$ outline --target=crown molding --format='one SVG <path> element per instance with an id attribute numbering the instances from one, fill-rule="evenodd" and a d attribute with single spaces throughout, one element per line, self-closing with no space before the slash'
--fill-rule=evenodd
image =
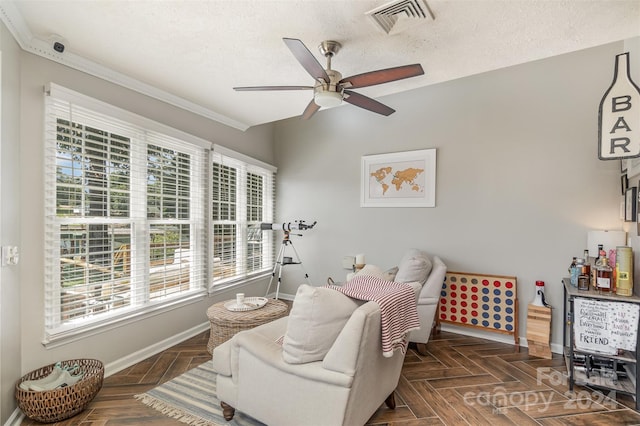
<path id="1" fill-rule="evenodd" d="M 166 103 L 242 131 L 248 130 L 249 125 L 218 113 L 212 110 L 178 96 L 172 94 L 106 67 L 71 52 L 59 53 L 53 50 L 49 42 L 34 37 L 20 13 L 12 2 L 0 1 L 0 18 L 21 48 L 25 51 L 45 58 L 77 70 L 102 79 Z"/>

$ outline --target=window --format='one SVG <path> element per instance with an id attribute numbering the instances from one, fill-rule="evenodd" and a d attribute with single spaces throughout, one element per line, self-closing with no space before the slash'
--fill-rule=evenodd
<path id="1" fill-rule="evenodd" d="M 135 315 L 203 296 L 207 289 L 206 195 L 208 184 L 207 149 L 199 144 L 163 132 L 180 134 L 176 131 L 82 96 L 52 84 L 46 100 L 45 173 L 45 343 Z"/>
<path id="2" fill-rule="evenodd" d="M 215 146 L 212 158 L 212 175 L 211 208 L 213 236 L 212 246 L 213 260 L 213 287 L 222 286 L 242 280 L 262 275 L 272 271 L 274 263 L 274 237 L 272 231 L 261 231 L 260 224 L 273 221 L 275 194 L 275 168 L 219 146 Z"/>

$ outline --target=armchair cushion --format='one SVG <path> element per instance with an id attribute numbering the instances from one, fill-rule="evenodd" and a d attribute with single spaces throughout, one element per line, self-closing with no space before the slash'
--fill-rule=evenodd
<path id="1" fill-rule="evenodd" d="M 282 347 L 282 357 L 285 362 L 293 364 L 299 364 L 322 360 L 325 356 L 355 309 L 359 306 L 358 302 L 333 289 L 322 287 L 313 287 L 303 283 L 298 290 L 292 306 Z"/>
<path id="2" fill-rule="evenodd" d="M 395 278 L 396 282 L 406 283 L 411 282 L 417 282 L 424 284 L 432 268 L 432 264 L 427 254 L 417 249 L 411 249 L 406 252 L 398 266 L 398 271 Z"/>
<path id="3" fill-rule="evenodd" d="M 443 261 L 437 256 L 433 256 L 433 266 L 431 272 L 428 277 L 419 296 L 418 304 L 422 304 L 433 303 L 437 304 L 439 300 L 441 291 L 447 268 Z"/>

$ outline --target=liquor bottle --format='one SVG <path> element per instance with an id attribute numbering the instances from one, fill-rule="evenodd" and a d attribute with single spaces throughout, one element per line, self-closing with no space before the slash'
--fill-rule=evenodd
<path id="1" fill-rule="evenodd" d="M 583 274 L 578 277 L 578 290 L 588 291 L 589 289 L 589 276 Z"/>
<path id="2" fill-rule="evenodd" d="M 588 277 L 590 276 L 591 272 L 591 262 L 589 256 L 589 250 L 585 248 L 584 253 L 584 264 L 582 274 L 587 276 Z"/>
<path id="3" fill-rule="evenodd" d="M 597 268 L 597 275 L 596 286 L 598 291 L 602 293 L 608 293 L 612 291 L 612 268 L 608 264 L 608 259 L 604 255 L 601 264 Z"/>
<path id="4" fill-rule="evenodd" d="M 575 275 L 572 275 L 571 280 L 571 282 L 572 286 L 577 287 L 578 285 L 579 280 L 579 276 L 583 274 L 584 266 L 584 260 L 581 258 L 576 258 L 576 260 Z"/>
<path id="5" fill-rule="evenodd" d="M 570 277 L 570 281 L 571 285 L 576 286 L 577 286 L 578 280 L 579 272 L 577 269 L 577 258 L 573 256 L 569 269 Z"/>
<path id="6" fill-rule="evenodd" d="M 595 259 L 594 266 L 591 270 L 591 284 L 594 289 L 597 289 L 597 270 L 598 266 L 602 265 L 602 260 L 605 256 L 605 252 L 602 244 L 598 244 L 597 254 Z"/>
<path id="7" fill-rule="evenodd" d="M 606 257 L 606 252 L 605 252 L 602 244 L 599 244 L 598 247 L 598 251 L 596 260 L 595 265 L 596 267 L 600 265 L 602 262 L 603 257 Z"/>
<path id="8" fill-rule="evenodd" d="M 612 273 L 610 290 L 612 293 L 616 291 L 617 284 L 616 255 L 616 251 L 614 250 L 610 250 L 609 253 L 608 260 L 608 264 L 612 269 Z"/>
<path id="9" fill-rule="evenodd" d="M 599 105 L 599 156 L 600 160 L 628 157 L 634 157 L 640 155 L 640 88 L 630 79 L 629 52 L 616 55 L 613 81 L 605 93 Z"/>

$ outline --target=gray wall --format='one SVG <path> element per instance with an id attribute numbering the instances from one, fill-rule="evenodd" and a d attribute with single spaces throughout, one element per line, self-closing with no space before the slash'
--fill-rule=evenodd
<path id="1" fill-rule="evenodd" d="M 598 105 L 613 76 L 614 56 L 624 48 L 621 42 L 444 83 L 380 99 L 398 111 L 387 119 L 349 105 L 320 112 L 309 121 L 291 119 L 276 125 L 276 157 L 278 161 L 278 217 L 280 221 L 298 219 L 317 220 L 319 224 L 294 242 L 314 285 L 323 284 L 328 276 L 342 281 L 347 271 L 341 268 L 341 257 L 365 252 L 367 262 L 386 268 L 397 264 L 406 248 L 417 247 L 441 257 L 452 271 L 518 276 L 520 335 L 525 337 L 527 306 L 533 299 L 535 280 L 544 280 L 549 302 L 556 308 L 553 312 L 552 342 L 561 343 L 563 293 L 561 283 L 572 257 L 580 255 L 586 246 L 588 229 L 620 229 L 620 162 L 597 160 Z M 363 155 L 423 149 L 437 148 L 437 191 L 435 208 L 361 208 L 359 204 L 360 188 L 360 162 Z M 284 270 L 283 293 L 295 294 L 298 284 L 304 281 L 300 271 L 293 268 Z"/>
<path id="2" fill-rule="evenodd" d="M 235 291 L 227 291 L 186 306 L 58 347 L 46 349 L 41 343 L 44 329 L 43 309 L 44 305 L 43 264 L 44 202 L 43 173 L 43 88 L 46 83 L 53 82 L 84 94 L 229 148 L 271 164 L 275 163 L 272 125 L 260 126 L 241 132 L 110 83 L 25 52 L 17 51 L 10 34 L 2 27 L 2 54 L 9 57 L 13 65 L 9 67 L 3 60 L 2 161 L 2 203 L 1 218 L 2 244 L 19 245 L 21 251 L 20 266 L 14 269 L 2 268 L 2 281 L 0 305 L 2 334 L 2 411 L 0 421 L 4 422 L 14 409 L 13 384 L 24 373 L 59 360 L 75 358 L 98 358 L 107 365 L 132 355 L 164 340 L 207 324 L 206 309 L 215 302 L 232 298 Z M 267 281 L 261 280 L 242 289 L 249 295 L 262 295 Z M 5 44 L 9 45 L 11 52 L 5 52 Z M 19 281 L 13 278 L 18 272 L 20 276 Z"/>
<path id="3" fill-rule="evenodd" d="M 4 25 L 0 25 L 1 83 L 0 114 L 0 246 L 18 246 L 20 242 L 20 215 L 19 202 L 20 198 L 19 177 L 20 172 L 19 163 L 20 154 L 19 135 L 19 119 L 20 101 L 19 94 L 20 70 L 19 61 L 20 49 Z M 11 414 L 15 406 L 13 385 L 16 379 L 16 375 L 20 370 L 21 344 L 20 297 L 21 291 L 20 268 L 16 266 L 0 267 L 0 422 L 4 422 Z"/>

